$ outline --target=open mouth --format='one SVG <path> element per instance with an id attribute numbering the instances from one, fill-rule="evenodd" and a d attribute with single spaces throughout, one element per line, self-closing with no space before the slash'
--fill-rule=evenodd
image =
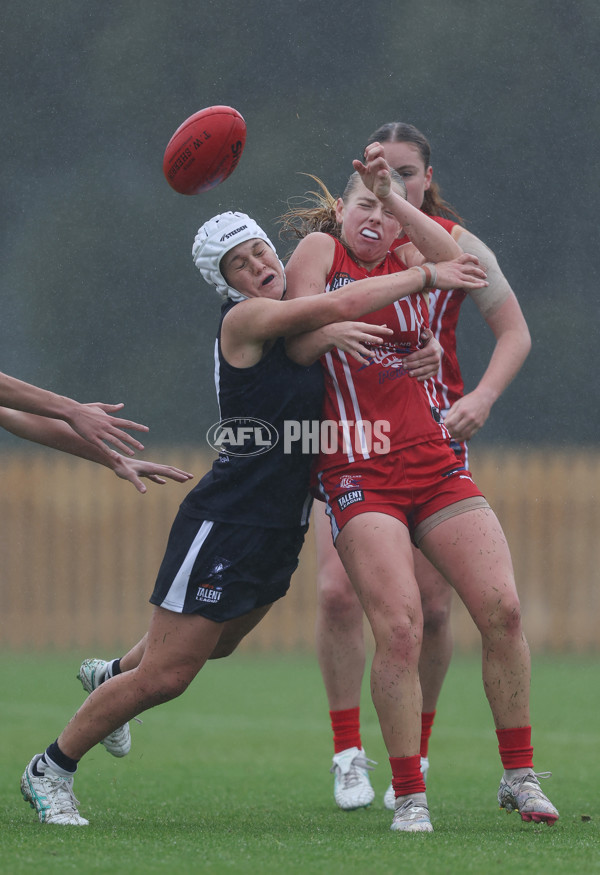
<path id="1" fill-rule="evenodd" d="M 361 232 L 361 236 L 371 240 L 379 240 L 380 238 L 378 233 L 369 228 L 364 228 Z"/>
<path id="2" fill-rule="evenodd" d="M 275 278 L 275 274 L 271 274 L 265 278 L 261 284 L 262 287 L 264 287 L 271 283 Z"/>

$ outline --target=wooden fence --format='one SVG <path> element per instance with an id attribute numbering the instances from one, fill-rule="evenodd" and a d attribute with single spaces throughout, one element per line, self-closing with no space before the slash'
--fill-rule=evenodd
<path id="1" fill-rule="evenodd" d="M 1 648 L 14 650 L 83 649 L 87 655 L 118 655 L 146 631 L 151 608 L 147 602 L 177 507 L 189 487 L 170 483 L 161 487 L 151 484 L 145 497 L 106 469 L 55 452 L 27 451 L 1 453 L 2 487 L 0 493 L 0 550 L 2 601 L 0 624 Z M 600 452 L 573 450 L 542 452 L 490 448 L 471 450 L 475 478 L 499 516 L 511 545 L 528 638 L 533 651 L 596 652 L 600 649 L 598 630 L 600 611 Z M 312 650 L 314 645 L 315 582 L 314 547 L 310 532 L 290 592 L 242 645 L 245 650 L 268 651 Z M 478 634 L 461 604 L 455 599 L 453 622 L 457 650 L 478 650 Z M 164 450 L 152 456 L 201 475 L 211 460 L 204 454 L 182 450 Z"/>

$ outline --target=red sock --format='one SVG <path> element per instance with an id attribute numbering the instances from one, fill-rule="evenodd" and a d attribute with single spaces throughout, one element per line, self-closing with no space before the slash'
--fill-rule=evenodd
<path id="1" fill-rule="evenodd" d="M 425 759 L 428 755 L 428 746 L 436 711 L 426 713 L 422 711 L 422 718 L 421 716 L 422 724 L 420 750 L 420 756 Z"/>
<path id="2" fill-rule="evenodd" d="M 420 755 L 415 756 L 401 757 L 389 757 L 392 770 L 392 783 L 396 797 L 410 795 L 416 793 L 424 793 L 426 789 L 420 767 Z"/>
<path id="3" fill-rule="evenodd" d="M 349 748 L 355 747 L 362 749 L 360 733 L 360 719 L 359 717 L 360 707 L 329 712 L 334 736 L 334 753 L 338 753 Z"/>
<path id="4" fill-rule="evenodd" d="M 501 760 L 505 770 L 521 768 L 533 768 L 533 748 L 531 745 L 531 726 L 496 730 L 499 744 L 499 749 Z"/>

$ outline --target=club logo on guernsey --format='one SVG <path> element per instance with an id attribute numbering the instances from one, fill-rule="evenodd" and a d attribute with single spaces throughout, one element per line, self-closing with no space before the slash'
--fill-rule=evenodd
<path id="1" fill-rule="evenodd" d="M 406 375 L 405 374 L 403 362 L 406 355 L 413 351 L 410 344 L 394 343 L 395 344 L 383 343 L 377 346 L 371 346 L 372 355 L 367 364 L 362 365 L 361 370 L 377 365 L 384 370 L 379 377 L 379 383 L 385 382 L 386 375 L 388 379 Z M 387 373 L 387 369 L 399 371 L 392 376 Z"/>

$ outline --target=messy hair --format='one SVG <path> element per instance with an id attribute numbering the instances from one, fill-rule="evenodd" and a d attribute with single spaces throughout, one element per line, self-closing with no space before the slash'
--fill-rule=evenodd
<path id="1" fill-rule="evenodd" d="M 280 226 L 280 236 L 285 238 L 300 239 L 315 231 L 324 232 L 340 240 L 341 228 L 336 217 L 336 209 L 337 199 L 331 194 L 323 181 L 313 174 L 305 174 L 315 181 L 320 190 L 316 191 L 308 191 L 304 196 L 288 200 L 288 210 L 279 218 Z M 349 178 L 341 196 L 342 201 L 347 200 L 361 182 L 360 174 L 356 170 Z M 402 196 L 406 198 L 406 188 L 401 176 L 393 169 L 391 173 L 393 184 L 399 189 Z"/>

